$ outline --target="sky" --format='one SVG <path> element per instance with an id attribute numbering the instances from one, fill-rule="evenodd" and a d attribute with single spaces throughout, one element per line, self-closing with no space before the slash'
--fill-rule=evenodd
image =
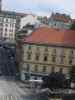
<path id="1" fill-rule="evenodd" d="M 75 18 L 75 0 L 2 0 L 2 9 L 5 10 L 15 11 L 28 13 L 32 13 L 43 16 L 50 16 L 51 12 L 56 12 L 65 13 L 71 15 L 72 18 Z"/>

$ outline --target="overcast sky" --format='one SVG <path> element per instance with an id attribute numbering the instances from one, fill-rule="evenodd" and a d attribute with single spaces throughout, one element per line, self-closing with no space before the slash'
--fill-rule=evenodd
<path id="1" fill-rule="evenodd" d="M 50 12 L 53 12 L 51 11 L 55 12 L 66 13 L 71 15 L 73 19 L 74 17 L 75 19 L 75 0 L 4 0 L 2 1 L 3 7 L 2 8 L 6 10 L 10 10 L 21 11 L 19 12 L 23 11 L 21 12 L 27 12 L 27 11 L 31 13 L 35 13 L 41 15 L 50 15 Z"/>

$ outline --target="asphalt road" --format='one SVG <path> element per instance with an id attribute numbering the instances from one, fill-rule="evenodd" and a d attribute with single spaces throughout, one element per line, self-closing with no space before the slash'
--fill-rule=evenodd
<path id="1" fill-rule="evenodd" d="M 46 98 L 48 97 L 44 95 L 46 94 L 40 94 L 42 95 L 38 94 L 37 94 L 31 89 L 26 88 L 26 85 L 25 84 L 18 81 L 16 81 L 13 79 L 6 77 L 6 78 L 2 76 L 0 76 L 0 100 L 49 100 Z"/>
<path id="2" fill-rule="evenodd" d="M 28 90 L 24 88 L 22 88 L 20 87 L 20 83 L 17 82 L 16 84 L 16 81 L 12 80 L 8 80 L 3 77 L 0 77 L 0 100 L 24 100 L 20 98 L 20 97 L 28 95 Z M 7 99 L 2 99 L 3 97 Z M 22 85 L 22 84 L 21 83 L 21 85 Z"/>

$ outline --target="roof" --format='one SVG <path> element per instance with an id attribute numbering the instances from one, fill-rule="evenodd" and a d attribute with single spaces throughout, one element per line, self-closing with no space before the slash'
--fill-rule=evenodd
<path id="1" fill-rule="evenodd" d="M 67 45 L 75 45 L 75 31 L 71 30 L 61 30 L 47 27 L 41 27 L 39 28 L 33 32 L 32 33 L 32 34 L 27 37 L 25 37 L 23 38 L 23 42 L 31 43 L 44 44 L 53 44 L 53 45 L 57 44 L 62 45 L 60 44 Z"/>
<path id="2" fill-rule="evenodd" d="M 4 10 L 0 12 L 1 14 L 5 14 L 8 15 L 6 14 L 11 15 L 23 17 L 27 15 L 26 14 L 18 12 L 10 11 L 4 11 Z"/>
<path id="3" fill-rule="evenodd" d="M 65 14 L 55 13 L 56 14 L 52 13 L 51 18 L 54 20 L 58 21 L 62 21 L 66 23 L 69 22 L 73 21 L 72 20 L 70 16 Z"/>

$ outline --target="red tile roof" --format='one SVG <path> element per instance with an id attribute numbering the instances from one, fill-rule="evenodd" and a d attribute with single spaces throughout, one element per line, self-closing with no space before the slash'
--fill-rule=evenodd
<path id="1" fill-rule="evenodd" d="M 36 43 L 50 44 L 60 44 L 73 45 L 75 44 L 75 31 L 71 30 L 63 30 L 55 29 L 47 27 L 40 27 L 40 28 L 33 32 L 32 33 L 30 36 L 24 38 L 23 41 L 23 42 Z"/>
<path id="2" fill-rule="evenodd" d="M 58 21 L 62 21 L 66 23 L 72 22 L 72 20 L 69 15 L 57 13 L 53 14 L 55 13 L 52 13 L 51 18 L 54 20 Z"/>

